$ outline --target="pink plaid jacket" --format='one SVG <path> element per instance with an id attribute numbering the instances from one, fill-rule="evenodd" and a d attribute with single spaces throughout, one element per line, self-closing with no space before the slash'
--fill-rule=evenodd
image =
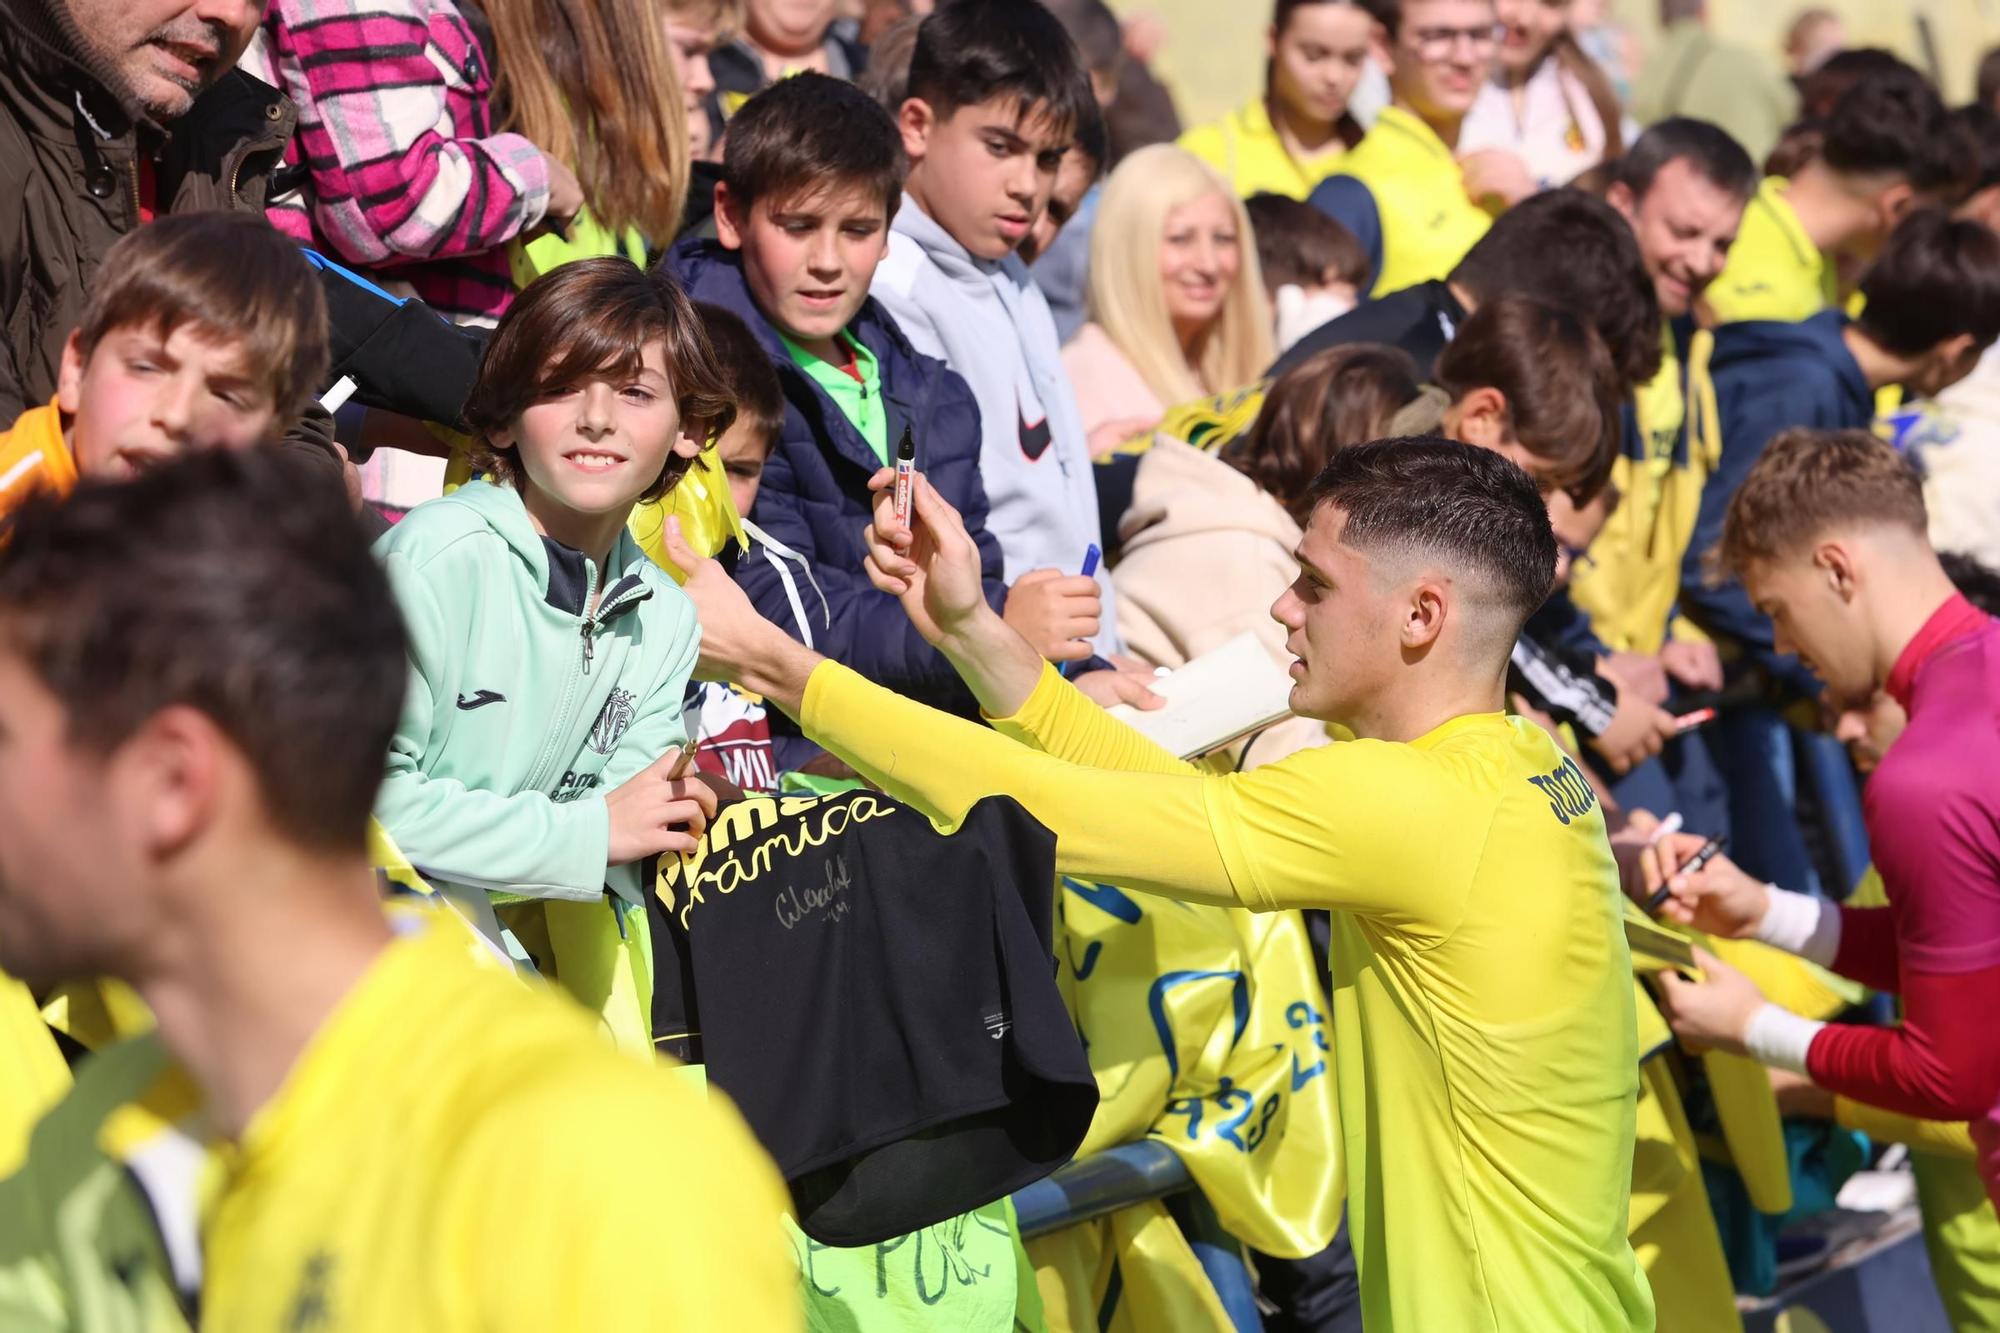
<path id="1" fill-rule="evenodd" d="M 541 221 L 550 189 L 545 164 L 535 146 L 518 134 L 494 134 L 489 96 L 493 81 L 486 54 L 452 0 L 274 0 L 245 66 L 284 91 L 299 108 L 299 127 L 286 159 L 308 168 L 304 186 L 270 205 L 272 223 L 301 241 L 407 288 L 451 319 L 489 321 L 499 316 L 514 293 L 505 244 Z"/>

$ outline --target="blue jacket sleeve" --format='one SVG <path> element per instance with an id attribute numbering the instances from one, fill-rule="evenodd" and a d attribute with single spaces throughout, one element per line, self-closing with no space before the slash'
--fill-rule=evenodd
<path id="1" fill-rule="evenodd" d="M 1381 273 L 1383 261 L 1383 232 L 1378 208 L 1368 187 L 1358 179 L 1335 174 L 1320 182 L 1311 193 L 1308 202 L 1341 223 L 1361 245 L 1369 260 L 1369 287 L 1373 286 L 1375 277 Z"/>
<path id="2" fill-rule="evenodd" d="M 1746 660 L 1767 670 L 1776 682 L 1809 697 L 1816 697 L 1821 687 L 1816 677 L 1793 656 L 1777 654 L 1771 621 L 1755 609 L 1741 584 L 1732 577 L 1718 581 L 1709 577 L 1710 554 L 1720 542 L 1730 501 L 1770 440 L 1786 428 L 1838 425 L 1824 419 L 1823 394 L 1814 392 L 1812 383 L 1787 382 L 1771 377 L 1760 380 L 1755 391 L 1724 405 L 1722 455 L 1703 486 L 1694 532 L 1682 567 L 1681 611 L 1710 636 L 1739 644 Z"/>

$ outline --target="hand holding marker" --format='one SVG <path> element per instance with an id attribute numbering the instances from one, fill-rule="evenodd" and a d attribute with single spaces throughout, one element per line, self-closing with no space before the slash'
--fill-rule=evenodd
<path id="1" fill-rule="evenodd" d="M 1728 843 L 1727 835 L 1720 835 L 1709 839 L 1693 856 L 1674 871 L 1674 878 L 1699 871 L 1711 860 L 1725 849 Z M 1671 895 L 1671 885 L 1663 885 L 1648 900 L 1645 910 L 1650 915 L 1656 915 Z"/>
<path id="2" fill-rule="evenodd" d="M 1087 546 L 1081 569 L 1081 576 L 1085 578 L 1094 578 L 1101 559 L 1101 550 L 1095 542 Z M 1058 667 L 1059 673 L 1067 679 L 1070 674 L 1070 667 L 1074 664 L 1065 662 Z"/>

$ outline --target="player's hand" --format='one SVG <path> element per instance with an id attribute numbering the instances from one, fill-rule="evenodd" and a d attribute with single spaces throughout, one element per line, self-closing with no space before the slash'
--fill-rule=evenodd
<path id="1" fill-rule="evenodd" d="M 1587 742 L 1600 753 L 1615 772 L 1622 775 L 1651 757 L 1656 756 L 1676 734 L 1676 720 L 1672 714 L 1639 698 L 1628 689 L 1621 686 L 1618 693 L 1618 706 L 1611 722 L 1602 733 Z"/>
<path id="2" fill-rule="evenodd" d="M 1628 897 L 1643 907 L 1666 882 L 1676 867 L 1697 851 L 1705 840 L 1698 836 L 1678 833 L 1657 836 L 1659 821 L 1647 811 L 1632 810 L 1623 826 L 1611 835 L 1610 841 L 1620 872 L 1621 886 Z"/>
<path id="3" fill-rule="evenodd" d="M 1662 646 L 1657 659 L 1670 677 L 1690 689 L 1716 691 L 1723 689 L 1724 679 L 1720 653 L 1712 642 L 1670 639 Z"/>
<path id="4" fill-rule="evenodd" d="M 864 566 L 873 586 L 896 597 L 923 638 L 934 645 L 942 644 L 972 619 L 990 611 L 986 601 L 978 550 L 958 511 L 937 493 L 921 471 L 913 472 L 908 523 L 898 522 L 894 510 L 895 469 L 883 468 L 868 483 L 875 493 L 873 522 L 864 530 Z"/>
<path id="5" fill-rule="evenodd" d="M 1661 1008 L 1676 1036 L 1693 1049 L 1712 1049 L 1745 1055 L 1745 1038 L 1751 1021 L 1766 1001 L 1754 982 L 1707 951 L 1696 946 L 1693 954 L 1705 977 L 1698 983 L 1669 970 L 1658 975 Z"/>
<path id="6" fill-rule="evenodd" d="M 788 635 L 759 614 L 739 585 L 717 561 L 697 554 L 685 540 L 677 517 L 668 516 L 663 532 L 663 547 L 671 562 L 687 575 L 681 586 L 693 603 L 702 633 L 696 675 L 700 680 L 740 681 L 750 674 L 750 666 L 766 656 L 775 639 L 790 642 Z"/>
<path id="7" fill-rule="evenodd" d="M 1053 662 L 1079 661 L 1093 655 L 1089 640 L 1097 634 L 1101 623 L 1101 591 L 1095 579 L 1048 568 L 1026 572 L 1010 587 L 1003 614 L 1005 621 L 1044 657 Z"/>
<path id="8" fill-rule="evenodd" d="M 1718 853 L 1699 870 L 1683 874 L 1676 869 L 1663 880 L 1670 894 L 1658 913 L 1661 917 L 1720 938 L 1752 938 L 1769 908 L 1769 887 L 1743 871 L 1725 856 Z M 1677 835 L 1675 840 L 1680 861 L 1692 856 L 1703 840 L 1694 838 L 1694 847 L 1688 847 L 1689 835 Z"/>
<path id="9" fill-rule="evenodd" d="M 661 758 L 605 796 L 609 820 L 608 864 L 625 864 L 651 855 L 692 851 L 719 807 L 714 790 L 697 775 L 669 776 L 682 757 L 678 749 Z"/>

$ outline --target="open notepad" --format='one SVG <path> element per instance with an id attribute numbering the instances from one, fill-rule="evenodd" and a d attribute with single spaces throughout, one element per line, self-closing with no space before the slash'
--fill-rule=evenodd
<path id="1" fill-rule="evenodd" d="M 1275 663 L 1253 634 L 1246 632 L 1151 683 L 1152 690 L 1168 701 L 1163 709 L 1142 711 L 1125 704 L 1112 707 L 1110 713 L 1184 760 L 1196 758 L 1250 735 L 1288 716 L 1291 677 Z"/>

